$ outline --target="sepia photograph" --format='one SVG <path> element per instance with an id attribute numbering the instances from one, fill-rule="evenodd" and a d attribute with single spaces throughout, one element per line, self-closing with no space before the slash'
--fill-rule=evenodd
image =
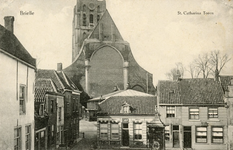
<path id="1" fill-rule="evenodd" d="M 233 150 L 233 1 L 227 0 L 87 0 L 1 0 L 0 5 L 0 133 L 0 150 L 132 150 Z"/>

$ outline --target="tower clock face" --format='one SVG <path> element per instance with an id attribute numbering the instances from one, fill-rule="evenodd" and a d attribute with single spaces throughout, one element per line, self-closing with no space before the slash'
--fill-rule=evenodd
<path id="1" fill-rule="evenodd" d="M 94 10 L 95 6 L 93 3 L 89 3 L 89 8 L 90 10 Z"/>

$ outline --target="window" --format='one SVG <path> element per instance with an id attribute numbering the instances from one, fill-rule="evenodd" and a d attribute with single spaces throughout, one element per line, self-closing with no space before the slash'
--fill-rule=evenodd
<path id="1" fill-rule="evenodd" d="M 19 101 L 20 105 L 20 114 L 25 114 L 26 112 L 26 100 L 25 102 L 26 98 L 26 90 L 25 86 L 21 85 L 20 86 L 20 91 L 19 95 L 20 93 L 19 97 L 20 103 Z"/>
<path id="2" fill-rule="evenodd" d="M 86 26 L 86 14 L 83 14 L 83 26 Z"/>
<path id="3" fill-rule="evenodd" d="M 207 141 L 207 127 L 196 127 L 196 142 L 199 143 L 206 143 Z"/>
<path id="4" fill-rule="evenodd" d="M 86 5 L 83 5 L 83 11 L 86 11 Z"/>
<path id="5" fill-rule="evenodd" d="M 51 130 L 51 135 L 53 138 L 54 134 L 54 125 L 52 125 Z"/>
<path id="6" fill-rule="evenodd" d="M 127 102 L 124 102 L 124 103 L 121 107 L 120 113 L 125 113 L 123 114 L 131 113 L 130 106 Z"/>
<path id="7" fill-rule="evenodd" d="M 175 117 L 175 106 L 167 106 L 166 109 L 167 118 Z"/>
<path id="8" fill-rule="evenodd" d="M 199 108 L 190 108 L 189 111 L 189 119 L 199 119 Z"/>
<path id="9" fill-rule="evenodd" d="M 19 128 L 15 128 L 14 131 L 14 150 L 21 150 L 21 127 L 17 127 Z"/>
<path id="10" fill-rule="evenodd" d="M 107 123 L 100 123 L 100 139 L 107 139 L 108 135 L 107 134 Z"/>
<path id="11" fill-rule="evenodd" d="M 30 150 L 31 148 L 31 126 L 29 125 L 27 126 L 25 126 L 25 144 L 26 150 Z"/>
<path id="12" fill-rule="evenodd" d="M 51 100 L 50 107 L 50 112 L 53 113 L 54 113 L 54 100 Z"/>
<path id="13" fill-rule="evenodd" d="M 40 104 L 39 113 L 40 116 L 43 116 L 44 114 L 44 104 Z"/>
<path id="14" fill-rule="evenodd" d="M 223 143 L 223 127 L 212 127 L 212 143 Z"/>
<path id="15" fill-rule="evenodd" d="M 58 113 L 59 117 L 59 121 L 61 121 L 62 109 L 62 107 L 59 107 Z"/>
<path id="16" fill-rule="evenodd" d="M 97 15 L 97 21 L 98 23 L 100 19 L 100 15 Z"/>
<path id="17" fill-rule="evenodd" d="M 89 19 L 90 23 L 93 23 L 93 18 L 94 18 L 93 14 L 90 14 L 90 18 Z"/>
<path id="18" fill-rule="evenodd" d="M 118 124 L 117 123 L 113 123 L 112 125 L 111 123 L 111 139 L 119 139 L 119 131 Z"/>
<path id="19" fill-rule="evenodd" d="M 208 108 L 208 118 L 218 118 L 218 108 Z"/>
<path id="20" fill-rule="evenodd" d="M 135 140 L 139 140 L 142 139 L 142 124 L 136 123 L 134 125 L 134 138 Z"/>
<path id="21" fill-rule="evenodd" d="M 170 140 L 170 126 L 165 126 L 165 140 L 168 141 Z"/>

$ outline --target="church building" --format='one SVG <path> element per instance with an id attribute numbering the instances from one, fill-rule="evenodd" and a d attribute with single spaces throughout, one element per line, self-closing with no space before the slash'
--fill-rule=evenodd
<path id="1" fill-rule="evenodd" d="M 100 96 L 114 91 L 114 87 L 117 87 L 122 90 L 129 88 L 139 91 L 151 94 L 155 94 L 155 89 L 153 85 L 153 75 L 142 68 L 139 65 L 134 58 L 129 43 L 124 40 L 106 8 L 106 0 L 77 0 L 77 4 L 74 8 L 72 44 L 72 64 L 63 70 L 73 81 L 77 85 L 79 89 L 83 89 L 89 96 L 94 97 Z"/>

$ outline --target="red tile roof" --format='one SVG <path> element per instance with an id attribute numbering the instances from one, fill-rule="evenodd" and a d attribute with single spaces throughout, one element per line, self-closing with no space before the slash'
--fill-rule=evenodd
<path id="1" fill-rule="evenodd" d="M 178 81 L 159 81 L 158 86 L 158 93 L 160 104 L 222 104 L 224 103 L 223 96 L 223 91 L 219 82 L 215 81 L 213 80 L 215 79 L 202 79 L 199 78 L 195 79 L 182 79 Z"/>

